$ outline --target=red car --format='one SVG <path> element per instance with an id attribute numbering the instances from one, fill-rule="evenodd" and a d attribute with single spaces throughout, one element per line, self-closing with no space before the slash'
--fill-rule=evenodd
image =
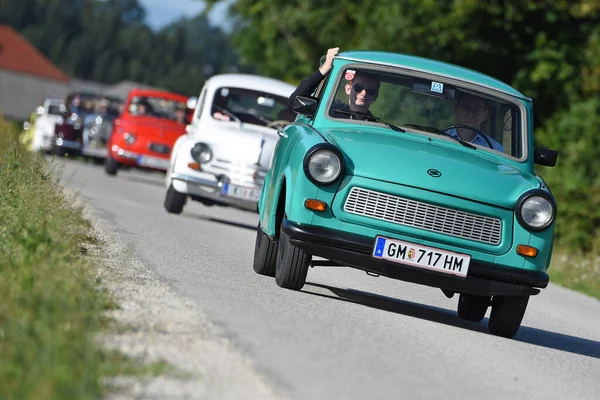
<path id="1" fill-rule="evenodd" d="M 163 91 L 139 89 L 132 89 L 128 95 L 123 112 L 113 123 L 113 132 L 107 144 L 108 154 L 105 163 L 105 172 L 110 175 L 116 175 L 121 166 L 133 166 L 166 171 L 169 165 L 170 152 L 177 138 L 186 133 L 185 129 L 190 119 L 190 113 L 186 105 L 189 98 L 179 94 Z"/>

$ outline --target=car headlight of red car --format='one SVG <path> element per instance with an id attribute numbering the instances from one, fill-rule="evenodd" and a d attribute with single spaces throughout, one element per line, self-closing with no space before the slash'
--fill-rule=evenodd
<path id="1" fill-rule="evenodd" d="M 133 144 L 136 140 L 136 138 L 134 134 L 126 132 L 123 136 L 124 139 L 126 143 Z"/>

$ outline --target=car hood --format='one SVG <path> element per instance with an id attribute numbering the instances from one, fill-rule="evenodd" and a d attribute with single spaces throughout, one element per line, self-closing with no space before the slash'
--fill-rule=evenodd
<path id="1" fill-rule="evenodd" d="M 137 117 L 134 119 L 128 119 L 122 120 L 122 129 L 127 132 L 133 133 L 137 136 L 142 136 L 150 139 L 154 139 L 166 142 L 173 143 L 179 137 L 185 133 L 185 125 L 179 124 L 173 121 L 149 117 Z"/>
<path id="2" fill-rule="evenodd" d="M 400 133 L 392 135 L 371 132 L 367 130 L 328 129 L 320 131 L 330 142 L 338 147 L 347 157 L 349 173 L 358 176 L 420 188 L 445 194 L 509 209 L 513 208 L 520 195 L 526 191 L 541 186 L 539 180 L 533 175 L 501 161 L 479 149 L 475 150 L 454 146 L 442 139 L 427 140 L 423 137 L 410 137 L 411 133 Z"/>
<path id="3" fill-rule="evenodd" d="M 199 130 L 193 138 L 199 142 L 205 142 L 217 149 L 216 157 L 222 160 L 238 163 L 245 164 L 249 163 L 254 164 L 265 170 L 268 168 L 275 146 L 279 137 L 276 130 L 247 123 L 240 125 L 234 122 L 229 123 L 215 122 L 196 128 Z"/>

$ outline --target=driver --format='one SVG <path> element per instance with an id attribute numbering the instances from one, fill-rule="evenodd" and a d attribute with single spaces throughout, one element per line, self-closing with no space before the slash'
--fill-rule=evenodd
<path id="1" fill-rule="evenodd" d="M 458 99 L 455 107 L 456 119 L 456 125 L 465 125 L 476 129 L 472 130 L 467 128 L 453 128 L 446 131 L 448 134 L 476 145 L 491 148 L 504 153 L 504 147 L 499 143 L 488 135 L 481 132 L 481 125 L 487 119 L 489 111 L 489 106 L 485 99 L 471 94 L 462 93 Z"/>

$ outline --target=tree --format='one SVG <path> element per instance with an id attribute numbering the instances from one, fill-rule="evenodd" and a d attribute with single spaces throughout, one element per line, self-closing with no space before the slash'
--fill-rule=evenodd
<path id="1" fill-rule="evenodd" d="M 283 79 L 297 82 L 317 68 L 319 59 L 329 47 L 339 46 L 343 49 L 373 49 L 407 53 L 453 63 L 486 73 L 514 86 L 536 101 L 536 126 L 540 126 L 557 109 L 563 108 L 580 95 L 583 58 L 583 49 L 592 31 L 598 24 L 599 2 L 588 0 L 571 1 L 493 0 L 484 2 L 477 0 L 343 0 L 326 3 L 316 0 L 236 0 L 231 3 L 230 13 L 234 21 L 235 42 L 239 48 L 243 61 L 256 64 L 261 73 Z M 208 11 L 216 4 L 226 0 L 207 0 Z"/>
<path id="2" fill-rule="evenodd" d="M 108 83 L 115 83 L 125 79 L 133 80 L 190 95 L 197 94 L 208 75 L 239 69 L 238 58 L 230 43 L 229 37 L 219 29 L 210 26 L 206 17 L 201 15 L 191 19 L 182 19 L 154 33 L 145 23 L 145 11 L 138 0 L 107 0 L 103 1 L 81 0 L 3 0 L 7 4 L 0 8 L 0 23 L 8 24 L 20 32 L 42 52 L 68 74 L 74 77 Z"/>

